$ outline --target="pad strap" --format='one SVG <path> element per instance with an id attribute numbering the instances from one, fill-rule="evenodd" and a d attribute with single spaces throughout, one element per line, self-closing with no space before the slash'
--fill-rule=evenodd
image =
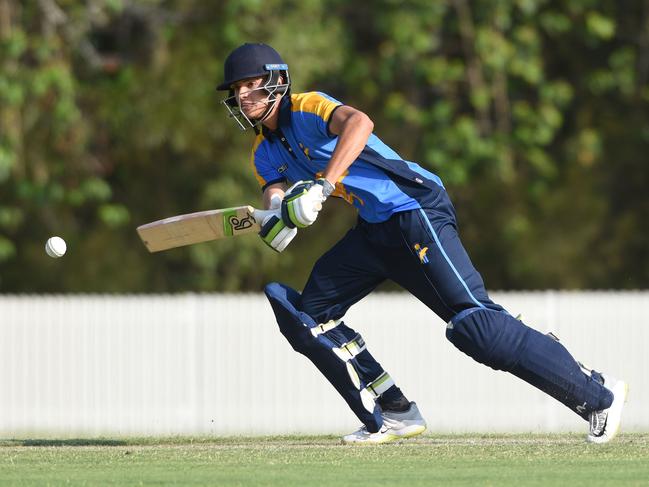
<path id="1" fill-rule="evenodd" d="M 341 322 L 341 320 L 331 320 L 328 322 L 323 324 L 319 324 L 311 328 L 310 330 L 313 336 L 315 337 L 328 331 L 338 326 Z"/>
<path id="2" fill-rule="evenodd" d="M 342 361 L 346 362 L 354 358 L 359 354 L 366 349 L 366 345 L 361 335 L 357 334 L 354 339 L 344 344 L 337 348 L 333 348 L 332 350 Z"/>
<path id="3" fill-rule="evenodd" d="M 379 377 L 370 383 L 366 386 L 366 390 L 376 399 L 388 389 L 396 383 L 394 381 L 387 372 L 384 371 Z"/>

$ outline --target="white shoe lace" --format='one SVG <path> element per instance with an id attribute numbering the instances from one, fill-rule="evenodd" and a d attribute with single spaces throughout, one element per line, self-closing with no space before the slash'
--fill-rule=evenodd
<path id="1" fill-rule="evenodd" d="M 602 411 L 596 411 L 592 412 L 589 419 L 590 427 L 590 432 L 592 436 L 601 436 L 605 430 L 608 413 L 604 410 Z"/>
<path id="2" fill-rule="evenodd" d="M 360 436 L 365 436 L 370 434 L 368 431 L 366 426 L 364 425 L 362 425 L 355 433 L 355 435 Z"/>
<path id="3" fill-rule="evenodd" d="M 354 436 L 359 437 L 369 437 L 373 435 L 374 434 L 382 433 L 386 433 L 389 429 L 386 425 L 382 425 L 381 429 L 376 433 L 370 433 L 365 425 L 362 425 L 358 430 L 353 433 Z"/>

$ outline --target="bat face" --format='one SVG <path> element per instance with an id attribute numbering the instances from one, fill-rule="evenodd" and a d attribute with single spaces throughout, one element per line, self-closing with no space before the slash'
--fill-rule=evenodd
<path id="1" fill-rule="evenodd" d="M 257 220 L 261 221 L 266 214 L 274 213 L 270 211 L 255 210 L 251 205 L 231 208 L 211 210 L 175 216 L 139 226 L 136 231 L 150 252 L 156 252 L 182 246 L 246 234 L 259 232 L 260 226 Z"/>

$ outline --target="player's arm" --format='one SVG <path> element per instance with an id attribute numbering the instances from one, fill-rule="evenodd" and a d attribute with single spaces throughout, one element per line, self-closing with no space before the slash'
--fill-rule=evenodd
<path id="1" fill-rule="evenodd" d="M 286 183 L 282 182 L 270 185 L 266 187 L 263 193 L 263 205 L 265 210 L 279 208 L 282 200 L 286 191 L 287 187 Z"/>
<path id="2" fill-rule="evenodd" d="M 338 137 L 337 145 L 328 164 L 323 173 L 323 177 L 315 181 L 302 181 L 288 189 L 282 204 L 282 217 L 288 226 L 304 227 L 313 224 L 324 201 L 334 191 L 336 182 L 343 176 L 349 167 L 358 157 L 366 145 L 375 125 L 366 114 L 350 106 L 340 105 L 332 114 L 329 123 L 329 131 Z"/>
<path id="3" fill-rule="evenodd" d="M 281 216 L 281 204 L 285 194 L 287 187 L 286 183 L 281 182 L 270 185 L 264 189 L 263 196 L 263 205 L 266 210 L 276 210 L 276 212 L 267 216 L 260 222 L 261 228 L 259 235 L 266 244 L 274 250 L 278 252 L 282 252 L 297 234 L 297 228 L 291 228 L 286 225 Z"/>
<path id="4" fill-rule="evenodd" d="M 359 110 L 346 105 L 342 105 L 335 110 L 329 123 L 329 129 L 331 133 L 338 136 L 338 142 L 330 160 L 322 176 L 334 186 L 341 176 L 343 176 L 349 167 L 356 159 L 360 154 L 364 148 L 374 128 L 374 124 L 368 115 Z"/>

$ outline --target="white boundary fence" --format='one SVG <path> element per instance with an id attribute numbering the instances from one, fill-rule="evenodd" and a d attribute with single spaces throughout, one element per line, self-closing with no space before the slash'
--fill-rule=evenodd
<path id="1" fill-rule="evenodd" d="M 295 353 L 279 332 L 269 305 L 262 295 L 184 295 L 128 296 L 88 295 L 42 296 L 0 296 L 0 438 L 39 434 L 52 436 L 205 434 L 214 435 L 297 433 L 338 433 L 356 428 L 359 423 L 333 389 L 305 358 Z M 444 338 L 445 324 L 409 294 L 378 294 L 368 297 L 349 311 L 345 322 L 363 334 L 372 353 L 392 375 L 409 398 L 417 401 L 433 432 L 488 431 L 585 431 L 587 424 L 563 406 L 510 375 L 477 364 L 456 349 Z M 538 292 L 530 293 L 492 293 L 492 298 L 539 331 L 554 331 L 575 356 L 595 368 L 628 379 L 631 389 L 624 420 L 624 430 L 649 431 L 649 355 L 649 292 Z"/>

